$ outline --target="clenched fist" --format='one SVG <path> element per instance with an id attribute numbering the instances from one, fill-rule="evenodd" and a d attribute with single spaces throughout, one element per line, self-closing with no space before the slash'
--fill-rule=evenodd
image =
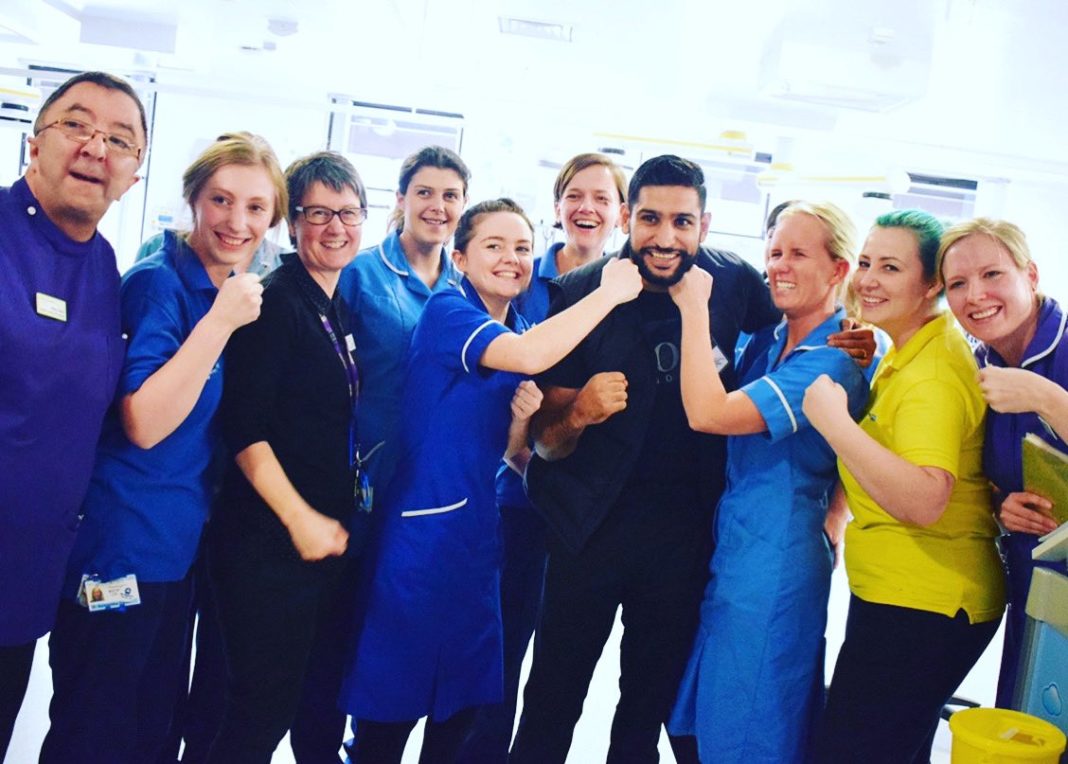
<path id="1" fill-rule="evenodd" d="M 578 394 L 573 407 L 575 415 L 583 426 L 604 422 L 611 416 L 625 409 L 627 404 L 627 379 L 623 373 L 614 371 L 599 373 L 590 378 Z"/>
<path id="2" fill-rule="evenodd" d="M 540 407 L 542 402 L 542 392 L 532 380 L 523 380 L 517 387 L 511 403 L 511 409 L 513 420 L 524 421 L 529 420 Z"/>
<path id="3" fill-rule="evenodd" d="M 230 332 L 257 319 L 261 310 L 263 287 L 257 274 L 243 273 L 228 277 L 221 286 L 209 313 Z"/>
<path id="4" fill-rule="evenodd" d="M 613 258 L 602 268 L 600 287 L 609 293 L 616 304 L 621 304 L 635 299 L 642 290 L 643 284 L 637 267 L 630 259 Z"/>
<path id="5" fill-rule="evenodd" d="M 681 311 L 694 310 L 706 311 L 713 290 L 713 277 L 706 271 L 697 267 L 691 267 L 677 283 L 669 287 L 669 293 L 672 299 Z"/>

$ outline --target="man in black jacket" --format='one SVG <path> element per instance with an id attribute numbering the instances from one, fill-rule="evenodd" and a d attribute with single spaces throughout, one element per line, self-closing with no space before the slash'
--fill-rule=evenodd
<path id="1" fill-rule="evenodd" d="M 535 427 L 538 450 L 527 471 L 528 494 L 551 528 L 542 613 L 535 639 L 534 665 L 525 691 L 523 713 L 510 762 L 564 763 L 595 665 L 621 605 L 624 631 L 621 648 L 620 698 L 612 728 L 608 761 L 656 762 L 660 725 L 666 720 L 691 646 L 712 545 L 711 516 L 724 486 L 725 438 L 692 432 L 683 409 L 678 374 L 681 327 L 679 313 L 666 290 L 691 267 L 704 268 L 715 278 L 715 294 L 709 305 L 718 365 L 728 391 L 738 387 L 731 361 L 740 331 L 753 332 L 780 319 L 759 273 L 734 254 L 700 247 L 709 223 L 703 174 L 696 164 L 668 154 L 645 161 L 631 180 L 623 223 L 630 238 L 618 256 L 633 258 L 646 284 L 639 299 L 616 308 L 572 353 L 538 380 L 545 397 Z M 597 286 L 606 258 L 561 277 L 549 314 L 565 309 Z"/>

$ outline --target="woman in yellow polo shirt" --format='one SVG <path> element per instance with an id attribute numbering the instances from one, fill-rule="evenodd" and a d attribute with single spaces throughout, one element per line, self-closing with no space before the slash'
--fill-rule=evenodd
<path id="1" fill-rule="evenodd" d="M 867 238 L 852 282 L 864 319 L 886 331 L 894 343 L 876 371 L 869 405 L 858 425 L 848 416 L 845 391 L 824 376 L 808 388 L 803 408 L 810 421 L 838 454 L 840 475 L 854 519 L 846 531 L 846 566 L 852 594 L 845 637 L 830 687 L 818 757 L 821 762 L 891 763 L 928 762 L 940 710 L 995 635 L 1004 606 L 1004 582 L 993 539 L 999 533 L 990 513 L 990 490 L 981 466 L 985 408 L 971 351 L 949 314 L 937 306 L 941 288 L 935 263 L 943 226 L 922 210 L 903 210 L 881 215 Z"/>

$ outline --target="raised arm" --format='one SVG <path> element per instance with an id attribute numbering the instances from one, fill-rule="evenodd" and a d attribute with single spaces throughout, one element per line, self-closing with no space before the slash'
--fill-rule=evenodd
<path id="1" fill-rule="evenodd" d="M 131 442 L 143 449 L 154 447 L 178 428 L 196 405 L 206 382 L 234 330 L 258 318 L 262 298 L 262 288 L 257 275 L 247 273 L 228 278 L 222 285 L 210 310 L 196 325 L 174 355 L 148 378 L 136 391 L 125 396 L 121 402 L 121 414 L 124 431 Z"/>
<path id="2" fill-rule="evenodd" d="M 1033 372 L 1023 369 L 988 366 L 979 371 L 979 384 L 985 398 L 992 409 L 1002 413 L 1035 412 L 1064 442 L 1068 442 L 1068 392 L 1056 382 Z M 1042 535 L 1056 529 L 1057 524 L 1052 515 L 1052 504 L 1044 498 L 1026 491 L 1006 494 L 998 509 L 998 519 L 1010 531 Z"/>
<path id="3" fill-rule="evenodd" d="M 682 322 L 680 381 L 683 404 L 691 428 L 702 432 L 735 435 L 762 432 L 767 429 L 765 421 L 753 401 L 742 391 L 726 392 L 715 365 L 708 306 L 713 286 L 713 277 L 701 268 L 692 268 L 669 291 L 680 311 Z"/>
<path id="4" fill-rule="evenodd" d="M 520 335 L 509 333 L 500 335 L 489 344 L 479 360 L 480 365 L 489 368 L 531 375 L 542 372 L 563 358 L 617 305 L 635 299 L 642 289 L 642 280 L 633 261 L 615 258 L 609 261 L 602 270 L 600 285 L 588 295 L 567 309 L 547 319 Z"/>
<path id="5" fill-rule="evenodd" d="M 810 423 L 821 433 L 852 475 L 878 506 L 900 521 L 926 527 L 938 521 L 948 504 L 955 480 L 949 472 L 937 467 L 916 465 L 877 442 L 856 423 L 848 413 L 846 390 L 825 375 L 821 375 L 806 391 L 803 410 Z"/>
<path id="6" fill-rule="evenodd" d="M 988 366 L 979 371 L 979 385 L 988 404 L 996 411 L 1003 413 L 1035 412 L 1064 442 L 1068 442 L 1068 391 L 1054 381 L 1025 369 Z"/>

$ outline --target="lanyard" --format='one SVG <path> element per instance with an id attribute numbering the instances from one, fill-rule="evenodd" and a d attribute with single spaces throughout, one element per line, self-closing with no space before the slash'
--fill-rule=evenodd
<path id="1" fill-rule="evenodd" d="M 346 373 L 351 409 L 348 432 L 348 447 L 349 463 L 353 471 L 354 483 L 354 502 L 358 511 L 369 512 L 371 508 L 372 496 L 372 488 L 365 472 L 362 468 L 363 461 L 360 456 L 355 433 L 356 424 L 355 418 L 359 394 L 359 371 L 348 345 L 343 347 L 328 317 L 323 313 L 319 313 L 320 321 Z"/>
<path id="2" fill-rule="evenodd" d="M 320 312 L 319 318 L 346 373 L 350 402 L 354 414 L 359 392 L 359 372 L 351 353 L 347 345 L 343 349 L 335 331 L 328 317 Z"/>

